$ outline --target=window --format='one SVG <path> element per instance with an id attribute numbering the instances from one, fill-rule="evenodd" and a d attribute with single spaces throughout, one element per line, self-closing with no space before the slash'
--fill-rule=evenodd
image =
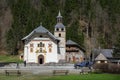
<path id="1" fill-rule="evenodd" d="M 50 54 L 52 51 L 52 43 L 49 43 L 48 46 L 48 50 Z"/>
<path id="2" fill-rule="evenodd" d="M 44 47 L 45 45 L 45 43 L 44 45 L 41 41 L 39 45 L 38 43 L 38 47 Z"/>
<path id="3" fill-rule="evenodd" d="M 99 61 L 97 61 L 97 63 L 102 63 Z"/>
<path id="4" fill-rule="evenodd" d="M 107 63 L 107 61 L 104 62 Z"/>
<path id="5" fill-rule="evenodd" d="M 56 28 L 56 31 L 59 31 L 59 28 Z"/>
<path id="6" fill-rule="evenodd" d="M 40 42 L 40 47 L 42 47 L 42 42 Z"/>
<path id="7" fill-rule="evenodd" d="M 62 28 L 61 31 L 64 31 L 64 28 Z"/>
<path id="8" fill-rule="evenodd" d="M 73 56 L 73 62 L 77 61 L 76 60 L 75 56 Z"/>
<path id="9" fill-rule="evenodd" d="M 83 57 L 81 55 L 80 59 L 81 63 L 83 61 Z"/>
<path id="10" fill-rule="evenodd" d="M 38 45 L 40 53 L 44 52 L 43 49 L 44 46 L 45 48 L 45 43 L 44 45 L 41 41 Z"/>
<path id="11" fill-rule="evenodd" d="M 30 51 L 32 54 L 33 50 L 33 44 L 31 42 L 30 47 Z"/>
<path id="12" fill-rule="evenodd" d="M 40 48 L 40 53 L 42 53 L 42 48 Z"/>
<path id="13" fill-rule="evenodd" d="M 38 47 L 40 47 L 40 44 L 38 44 Z"/>
<path id="14" fill-rule="evenodd" d="M 61 37 L 61 34 L 59 32 L 59 37 Z"/>
<path id="15" fill-rule="evenodd" d="M 30 52 L 32 53 L 33 52 L 33 48 L 30 48 Z"/>
<path id="16" fill-rule="evenodd" d="M 46 46 L 44 45 L 46 44 L 42 44 L 42 47 Z"/>
<path id="17" fill-rule="evenodd" d="M 43 37 L 41 34 L 39 37 Z"/>
<path id="18" fill-rule="evenodd" d="M 57 22 L 61 22 L 62 21 L 60 17 L 59 19 L 58 17 Z"/>
<path id="19" fill-rule="evenodd" d="M 50 54 L 52 51 L 52 49 L 50 47 L 49 50 Z"/>

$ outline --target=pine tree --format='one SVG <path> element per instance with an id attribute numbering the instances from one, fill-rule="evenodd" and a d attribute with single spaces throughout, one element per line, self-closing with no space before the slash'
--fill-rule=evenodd
<path id="1" fill-rule="evenodd" d="M 115 45 L 114 52 L 114 56 L 118 57 L 119 55 L 120 57 L 120 32 L 119 30 L 118 34 Z"/>

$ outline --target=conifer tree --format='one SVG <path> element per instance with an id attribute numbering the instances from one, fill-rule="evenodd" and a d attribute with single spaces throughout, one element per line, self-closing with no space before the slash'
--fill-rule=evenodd
<path id="1" fill-rule="evenodd" d="M 116 57 L 120 56 L 120 30 L 118 33 L 118 36 L 117 36 L 115 45 L 114 50 L 114 56 L 118 56 Z"/>

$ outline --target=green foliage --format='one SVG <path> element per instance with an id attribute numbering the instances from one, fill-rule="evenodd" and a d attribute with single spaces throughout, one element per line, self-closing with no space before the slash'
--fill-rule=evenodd
<path id="1" fill-rule="evenodd" d="M 86 75 L 87 74 L 80 75 L 78 74 L 74 75 L 76 74 L 64 76 L 63 75 L 61 76 L 52 76 L 46 75 L 48 76 L 42 75 L 34 75 L 28 74 L 21 76 L 12 75 L 8 76 L 1 74 L 0 77 L 1 80 L 9 80 L 7 79 L 12 80 L 118 80 L 120 77 L 120 75 L 118 74 L 88 74 Z"/>
<path id="2" fill-rule="evenodd" d="M 41 2 L 42 4 L 40 9 L 38 10 L 35 9 L 32 5 L 29 0 L 11 0 L 13 1 L 8 0 L 8 4 L 9 4 L 12 11 L 13 17 L 13 21 L 11 29 L 7 32 L 6 40 L 7 44 L 8 51 L 12 54 L 14 54 L 12 55 L 18 54 L 17 51 L 18 49 L 19 51 L 20 47 L 18 44 L 20 44 L 21 39 L 25 36 L 29 34 L 34 28 L 39 26 L 41 21 L 45 27 L 52 32 L 53 32 L 55 24 L 56 24 L 56 17 L 59 10 L 58 9 L 59 6 L 57 5 L 60 4 L 56 1 L 52 0 L 41 0 Z M 82 39 L 83 35 L 80 33 L 78 33 L 78 30 L 75 34 L 75 37 L 72 33 L 72 36 L 70 32 L 69 34 L 69 28 L 68 31 L 68 35 L 67 40 L 68 38 L 68 37 L 73 38 L 73 40 L 77 41 L 77 42 L 82 44 L 83 40 Z M 76 1 L 76 0 L 75 1 L 71 0 L 72 1 L 68 1 L 69 3 L 67 4 L 71 7 L 69 8 L 75 9 L 77 4 Z M 73 34 L 77 29 L 78 27 L 78 25 L 75 25 L 79 23 L 73 23 L 72 27 L 75 29 L 71 29 Z M 65 17 L 65 19 L 66 17 L 65 22 L 70 18 L 67 14 Z M 64 14 L 65 13 L 67 12 L 65 12 L 63 13 L 62 11 L 60 12 Z M 77 8 L 78 10 L 78 7 Z M 67 17 L 69 18 L 66 18 Z"/>
<path id="3" fill-rule="evenodd" d="M 118 33 L 117 39 L 116 37 L 116 42 L 114 48 L 115 46 L 114 52 L 114 56 L 118 57 L 119 56 L 120 58 L 120 30 Z"/>
<path id="4" fill-rule="evenodd" d="M 23 62 L 23 61 L 19 59 L 19 56 L 15 56 L 7 55 L 0 55 L 0 62 L 21 62 L 19 63 Z"/>
<path id="5" fill-rule="evenodd" d="M 67 27 L 67 31 L 66 35 L 67 39 L 70 39 L 77 42 L 77 43 L 82 45 L 83 46 L 84 41 L 84 37 L 82 32 L 80 32 L 79 27 L 79 25 L 77 21 L 75 22 L 70 26 L 72 27 Z M 77 29 L 77 30 L 76 31 L 76 29 Z"/>
<path id="6" fill-rule="evenodd" d="M 6 40 L 7 42 L 7 46 L 9 53 L 10 53 L 14 55 L 18 54 L 18 51 L 20 47 L 19 45 L 22 38 L 25 34 L 26 32 L 24 27 L 27 25 L 28 17 L 29 17 L 28 12 L 29 14 L 30 5 L 28 1 L 29 0 L 25 0 L 25 2 L 21 0 L 17 0 L 17 3 L 16 0 L 11 0 L 13 1 L 8 1 L 8 5 L 9 4 L 12 11 L 13 17 L 13 22 L 11 28 L 7 33 L 6 38 L 7 36 Z"/>
<path id="7" fill-rule="evenodd" d="M 104 36 L 102 35 L 101 34 L 98 38 L 98 40 L 99 44 L 100 42 L 99 47 L 104 48 L 106 46 L 106 42 Z"/>
<path id="8" fill-rule="evenodd" d="M 100 7 L 102 7 L 103 11 L 106 11 L 106 15 L 107 13 L 109 20 L 106 22 L 108 23 L 111 30 L 113 30 L 114 27 L 117 22 L 117 15 L 119 15 L 120 13 L 120 0 L 7 0 L 7 3 L 11 10 L 13 18 L 13 23 L 12 21 L 11 29 L 7 32 L 6 36 L 7 48 L 9 52 L 10 53 L 14 55 L 19 53 L 16 52 L 21 48 L 21 39 L 30 33 L 32 30 L 40 25 L 40 23 L 41 21 L 44 27 L 45 27 L 52 32 L 54 31 L 54 27 L 56 23 L 56 17 L 58 13 L 59 9 L 60 10 L 63 17 L 63 23 L 66 27 L 67 35 L 67 39 L 71 39 L 80 44 L 80 45 L 84 45 L 84 37 L 83 33 L 79 29 L 79 22 L 80 18 L 83 18 L 91 24 L 91 25 L 95 25 L 95 18 L 98 17 L 100 20 L 101 18 L 101 17 L 99 18 L 98 16 L 103 16 L 101 14 L 99 15 L 99 12 L 95 12 L 99 10 L 99 6 L 95 4 L 98 3 L 99 3 Z M 96 27 L 98 28 L 98 32 L 103 33 L 104 23 L 106 23 L 104 19 L 97 22 L 101 25 L 95 26 L 96 29 Z M 98 41 L 103 48 L 107 47 L 105 46 L 108 45 L 109 45 L 109 41 L 101 37 L 100 37 L 99 41 Z M 108 40 L 110 40 L 111 36 L 110 39 L 108 36 Z M 101 35 L 103 35 L 106 37 L 104 34 Z M 38 6 L 40 7 L 35 7 Z M 93 26 L 91 27 L 94 28 Z M 99 28 L 97 27 L 100 26 Z M 97 6 L 98 8 L 96 8 Z M 105 17 L 104 15 L 103 17 Z M 112 24 L 109 24 L 110 23 Z"/>
<path id="9" fill-rule="evenodd" d="M 47 79 L 45 80 L 94 80 L 92 79 L 97 80 L 103 80 L 103 76 L 104 78 L 104 80 L 117 80 L 116 76 L 117 77 L 119 76 L 117 75 L 103 74 L 90 74 L 86 75 L 76 75 L 64 76 L 65 77 L 58 76 Z"/>

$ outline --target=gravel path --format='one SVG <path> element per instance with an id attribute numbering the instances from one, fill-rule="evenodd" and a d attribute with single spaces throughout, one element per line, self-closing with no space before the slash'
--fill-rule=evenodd
<path id="1" fill-rule="evenodd" d="M 16 68 L 17 65 L 15 64 L 9 64 L 11 65 L 7 65 L 3 67 L 0 67 L 0 73 L 4 73 L 4 70 L 8 70 L 8 69 L 13 70 L 17 70 L 17 69 L 22 71 L 20 72 L 22 72 L 26 73 L 24 72 L 35 74 L 43 74 L 41 75 L 45 74 L 43 75 L 47 74 L 45 75 L 52 74 L 53 70 L 69 70 L 69 74 L 73 74 L 74 73 L 79 74 L 81 70 L 82 69 L 74 69 L 74 64 L 70 64 L 62 65 L 58 66 L 60 65 L 49 66 L 39 65 L 27 65 L 25 68 L 23 64 L 19 64 L 19 68 Z M 87 68 L 82 68 L 85 69 L 89 69 Z"/>

